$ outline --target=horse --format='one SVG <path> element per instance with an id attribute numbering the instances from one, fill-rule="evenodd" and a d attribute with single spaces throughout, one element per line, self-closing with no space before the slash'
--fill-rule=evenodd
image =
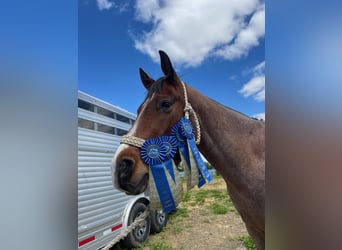
<path id="1" fill-rule="evenodd" d="M 184 112 L 190 112 L 190 121 L 196 126 L 195 135 L 199 150 L 205 158 L 225 180 L 230 197 L 246 226 L 248 232 L 259 250 L 263 250 L 265 246 L 265 122 L 252 118 L 225 106 L 202 94 L 180 80 L 167 54 L 163 51 L 159 51 L 161 67 L 164 75 L 156 80 L 150 77 L 143 69 L 139 68 L 141 81 L 147 90 L 146 98 L 138 108 L 136 120 L 126 135 L 126 140 L 121 142 L 112 161 L 112 175 L 114 186 L 118 189 L 129 194 L 134 195 L 144 192 L 148 186 L 149 180 L 149 168 L 140 157 L 140 145 L 149 138 L 157 137 L 170 134 L 172 126 L 184 116 Z"/>

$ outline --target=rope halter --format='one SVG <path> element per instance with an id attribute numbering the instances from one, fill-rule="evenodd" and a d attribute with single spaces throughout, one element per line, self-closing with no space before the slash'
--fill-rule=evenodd
<path id="1" fill-rule="evenodd" d="M 188 120 L 190 117 L 190 115 L 193 115 L 195 124 L 197 139 L 196 137 L 195 142 L 198 146 L 199 145 L 201 140 L 201 133 L 200 124 L 196 113 L 189 102 L 188 99 L 186 88 L 184 83 L 182 80 L 182 84 L 184 96 L 185 105 L 184 110 L 185 116 Z M 130 135 L 124 135 L 121 139 L 120 143 L 122 144 L 126 144 L 140 148 L 142 148 L 141 147 L 145 141 L 145 139 L 143 139 Z"/>

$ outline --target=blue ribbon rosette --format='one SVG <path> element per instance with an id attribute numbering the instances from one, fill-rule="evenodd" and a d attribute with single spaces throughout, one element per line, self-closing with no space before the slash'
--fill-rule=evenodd
<path id="1" fill-rule="evenodd" d="M 196 185 L 198 185 L 198 173 L 197 169 L 193 169 L 191 172 L 191 166 L 189 153 L 187 141 L 186 137 L 181 133 L 180 124 L 179 122 L 173 126 L 171 130 L 171 135 L 173 135 L 177 140 L 179 148 L 180 156 L 182 161 L 185 179 L 186 179 L 187 186 L 187 190 L 189 190 L 195 186 Z"/>
<path id="2" fill-rule="evenodd" d="M 170 184 L 168 181 L 165 170 L 166 169 L 170 175 L 174 183 L 176 183 L 176 180 L 173 165 L 173 161 L 172 159 L 177 151 L 178 144 L 176 138 L 172 136 L 162 136 L 157 138 L 152 138 L 145 141 L 141 148 L 141 157 L 145 163 L 149 165 L 151 169 L 151 171 L 155 184 L 162 207 L 165 212 L 169 212 L 176 209 L 176 204 L 170 188 Z"/>
<path id="3" fill-rule="evenodd" d="M 159 138 L 152 138 L 150 139 L 145 141 L 141 148 L 141 156 L 144 162 L 149 165 L 151 166 L 162 163 L 166 157 L 167 151 L 167 149 Z"/>
<path id="4" fill-rule="evenodd" d="M 167 150 L 166 154 L 165 159 L 163 162 L 164 165 L 170 174 L 174 183 L 176 183 L 176 179 L 173 167 L 173 162 L 172 160 L 177 151 L 178 146 L 177 139 L 173 136 L 161 136 L 160 139 L 163 143 Z"/>
<path id="5" fill-rule="evenodd" d="M 178 140 L 181 154 L 185 160 L 188 170 L 189 168 L 191 179 L 194 179 L 197 174 L 197 180 L 193 180 L 200 187 L 204 185 L 206 181 L 210 182 L 212 181 L 212 177 L 205 165 L 194 140 L 194 130 L 190 120 L 184 117 L 172 128 L 171 134 L 175 136 Z M 193 187 L 193 181 L 191 180 L 188 183 L 188 189 Z"/>
<path id="6" fill-rule="evenodd" d="M 160 202 L 165 213 L 176 209 L 177 204 L 181 201 L 182 189 L 182 183 L 178 180 L 179 176 L 174 163 L 173 158 L 177 151 L 179 149 L 182 160 L 185 164 L 184 170 L 187 181 L 187 188 L 190 189 L 195 185 L 199 187 L 203 186 L 206 182 L 211 182 L 212 178 L 201 157 L 198 149 L 194 140 L 194 131 L 191 123 L 189 119 L 183 117 L 171 130 L 171 136 L 163 136 L 146 140 L 143 144 L 140 151 L 142 160 L 150 166 L 151 182 L 150 188 L 150 206 L 160 210 Z M 159 198 L 159 202 L 151 197 L 157 196 L 154 187 L 155 185 Z"/>

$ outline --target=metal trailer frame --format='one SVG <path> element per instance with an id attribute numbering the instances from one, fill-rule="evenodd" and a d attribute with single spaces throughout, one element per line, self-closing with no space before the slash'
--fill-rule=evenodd
<path id="1" fill-rule="evenodd" d="M 135 115 L 87 94 L 79 90 L 78 95 L 79 108 L 78 106 L 78 242 L 79 250 L 90 250 L 99 249 L 103 247 L 107 244 L 115 237 L 127 228 L 128 218 L 133 205 L 138 201 L 148 204 L 148 198 L 144 193 L 136 196 L 129 196 L 115 189 L 112 183 L 110 165 L 116 150 L 119 145 L 121 136 L 128 131 L 136 117 Z"/>

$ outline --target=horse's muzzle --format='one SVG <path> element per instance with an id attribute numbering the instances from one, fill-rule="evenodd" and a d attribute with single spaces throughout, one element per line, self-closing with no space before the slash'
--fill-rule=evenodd
<path id="1" fill-rule="evenodd" d="M 148 182 L 148 178 L 149 178 L 148 174 L 144 174 L 137 183 L 132 183 L 132 181 L 134 170 L 135 164 L 134 160 L 128 158 L 124 158 L 117 164 L 115 172 L 116 182 L 116 187 L 130 195 L 136 195 L 141 193 L 147 188 Z"/>

